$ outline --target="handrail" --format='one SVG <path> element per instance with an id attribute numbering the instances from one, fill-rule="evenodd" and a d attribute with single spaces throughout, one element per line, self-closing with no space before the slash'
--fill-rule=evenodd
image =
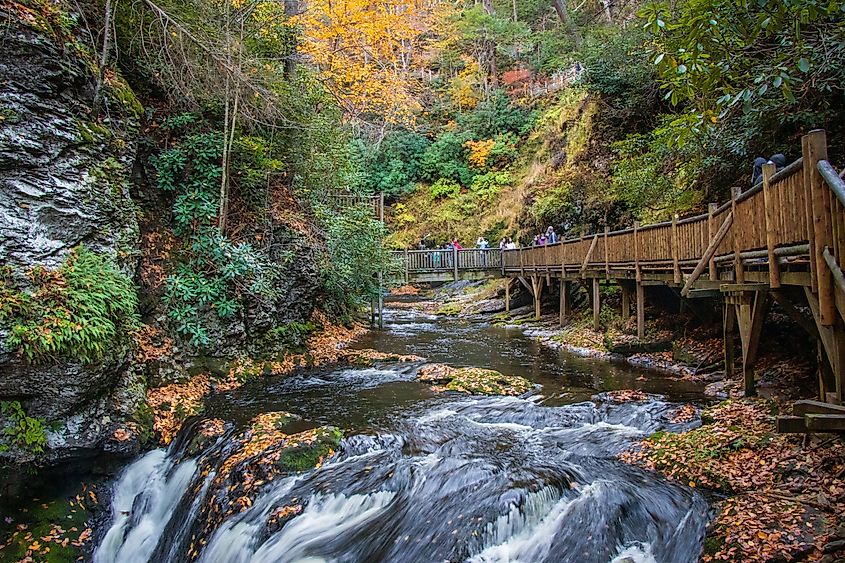
<path id="1" fill-rule="evenodd" d="M 844 206 L 845 204 L 845 182 L 838 174 L 830 163 L 826 160 L 822 160 L 818 162 L 817 167 L 820 174 L 831 190 L 837 197 Z"/>

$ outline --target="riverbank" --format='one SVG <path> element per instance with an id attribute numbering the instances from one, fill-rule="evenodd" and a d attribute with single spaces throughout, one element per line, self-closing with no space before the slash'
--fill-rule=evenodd
<path id="1" fill-rule="evenodd" d="M 551 308 L 538 320 L 533 319 L 533 307 L 523 305 L 505 315 L 503 293 L 494 282 L 434 290 L 426 303 L 404 304 L 431 313 L 517 327 L 548 347 L 599 360 L 621 362 L 647 371 L 639 379 L 646 380 L 650 370 L 669 374 L 678 379 L 706 382 L 706 394 L 715 399 L 728 399 L 703 409 L 702 427 L 677 434 L 658 431 L 620 456 L 620 460 L 654 471 L 690 487 L 706 490 L 715 515 L 708 529 L 702 561 L 820 561 L 831 563 L 845 558 L 845 444 L 841 436 L 823 434 L 803 436 L 777 434 L 775 424 L 777 413 L 791 413 L 794 400 L 814 396 L 807 390 L 814 378 L 811 360 L 788 335 L 793 334 L 785 317 L 774 312 L 768 340 L 762 344 L 757 366 L 760 392 L 764 399 L 744 399 L 739 378 L 725 378 L 722 341 L 711 326 L 684 315 L 654 312 L 648 315 L 645 340 L 638 343 L 632 319 L 621 319 L 611 307 L 617 304 L 611 294 L 601 312 L 602 331 L 592 330 L 592 316 L 584 310 L 575 310 L 561 327 L 557 312 Z M 647 400 L 643 392 L 633 391 L 622 396 L 633 401 Z"/>

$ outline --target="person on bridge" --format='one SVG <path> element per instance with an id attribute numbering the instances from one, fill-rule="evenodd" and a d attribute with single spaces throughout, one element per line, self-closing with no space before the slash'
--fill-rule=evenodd
<path id="1" fill-rule="evenodd" d="M 507 241 L 505 245 L 505 249 L 508 250 L 512 250 L 517 248 L 517 244 L 513 241 L 511 237 L 507 237 Z"/>
<path id="2" fill-rule="evenodd" d="M 458 241 L 457 238 L 453 238 L 451 242 L 451 247 L 458 250 L 462 250 L 463 248 Z"/>
<path id="3" fill-rule="evenodd" d="M 477 239 L 476 244 L 477 248 L 484 250 L 489 248 L 489 243 L 485 237 L 481 236 Z"/>
<path id="4" fill-rule="evenodd" d="M 550 225 L 547 229 L 546 233 L 547 243 L 550 244 L 554 244 L 558 242 L 558 237 L 554 230 L 555 229 L 551 226 Z"/>

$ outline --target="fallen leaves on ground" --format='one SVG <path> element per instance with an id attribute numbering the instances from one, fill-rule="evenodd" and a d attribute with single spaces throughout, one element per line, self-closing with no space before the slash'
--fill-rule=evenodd
<path id="1" fill-rule="evenodd" d="M 707 487 L 733 496 L 715 505 L 717 513 L 702 561 L 789 561 L 807 557 L 818 559 L 829 532 L 841 522 L 845 508 L 845 451 L 841 437 L 827 438 L 812 437 L 807 445 L 802 444 L 802 438 L 776 433 L 772 402 L 758 399 L 727 400 L 702 412 L 703 426 L 680 434 L 658 432 L 621 456 L 624 461 L 646 467 L 693 487 Z"/>
<path id="2" fill-rule="evenodd" d="M 419 288 L 411 285 L 405 285 L 400 287 L 392 289 L 390 292 L 391 295 L 396 296 L 414 296 L 419 294 L 420 292 Z"/>
<path id="3" fill-rule="evenodd" d="M 628 389 L 626 390 L 616 390 L 603 393 L 601 397 L 615 403 L 638 402 L 642 402 L 650 400 L 649 395 L 639 390 Z"/>
<path id="4" fill-rule="evenodd" d="M 153 411 L 154 417 L 153 427 L 160 437 L 162 444 L 169 444 L 178 432 L 184 419 L 199 412 L 204 398 L 211 390 L 211 383 L 208 374 L 200 374 L 183 383 L 175 383 L 162 387 L 150 389 L 147 394 L 147 402 Z"/>

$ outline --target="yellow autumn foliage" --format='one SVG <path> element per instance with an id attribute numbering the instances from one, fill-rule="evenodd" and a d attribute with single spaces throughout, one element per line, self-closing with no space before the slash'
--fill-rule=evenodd
<path id="1" fill-rule="evenodd" d="M 495 145 L 495 141 L 491 139 L 477 141 L 469 140 L 464 143 L 464 148 L 466 148 L 468 152 L 468 161 L 471 167 L 478 169 L 482 169 L 486 168 L 490 154 Z"/>

